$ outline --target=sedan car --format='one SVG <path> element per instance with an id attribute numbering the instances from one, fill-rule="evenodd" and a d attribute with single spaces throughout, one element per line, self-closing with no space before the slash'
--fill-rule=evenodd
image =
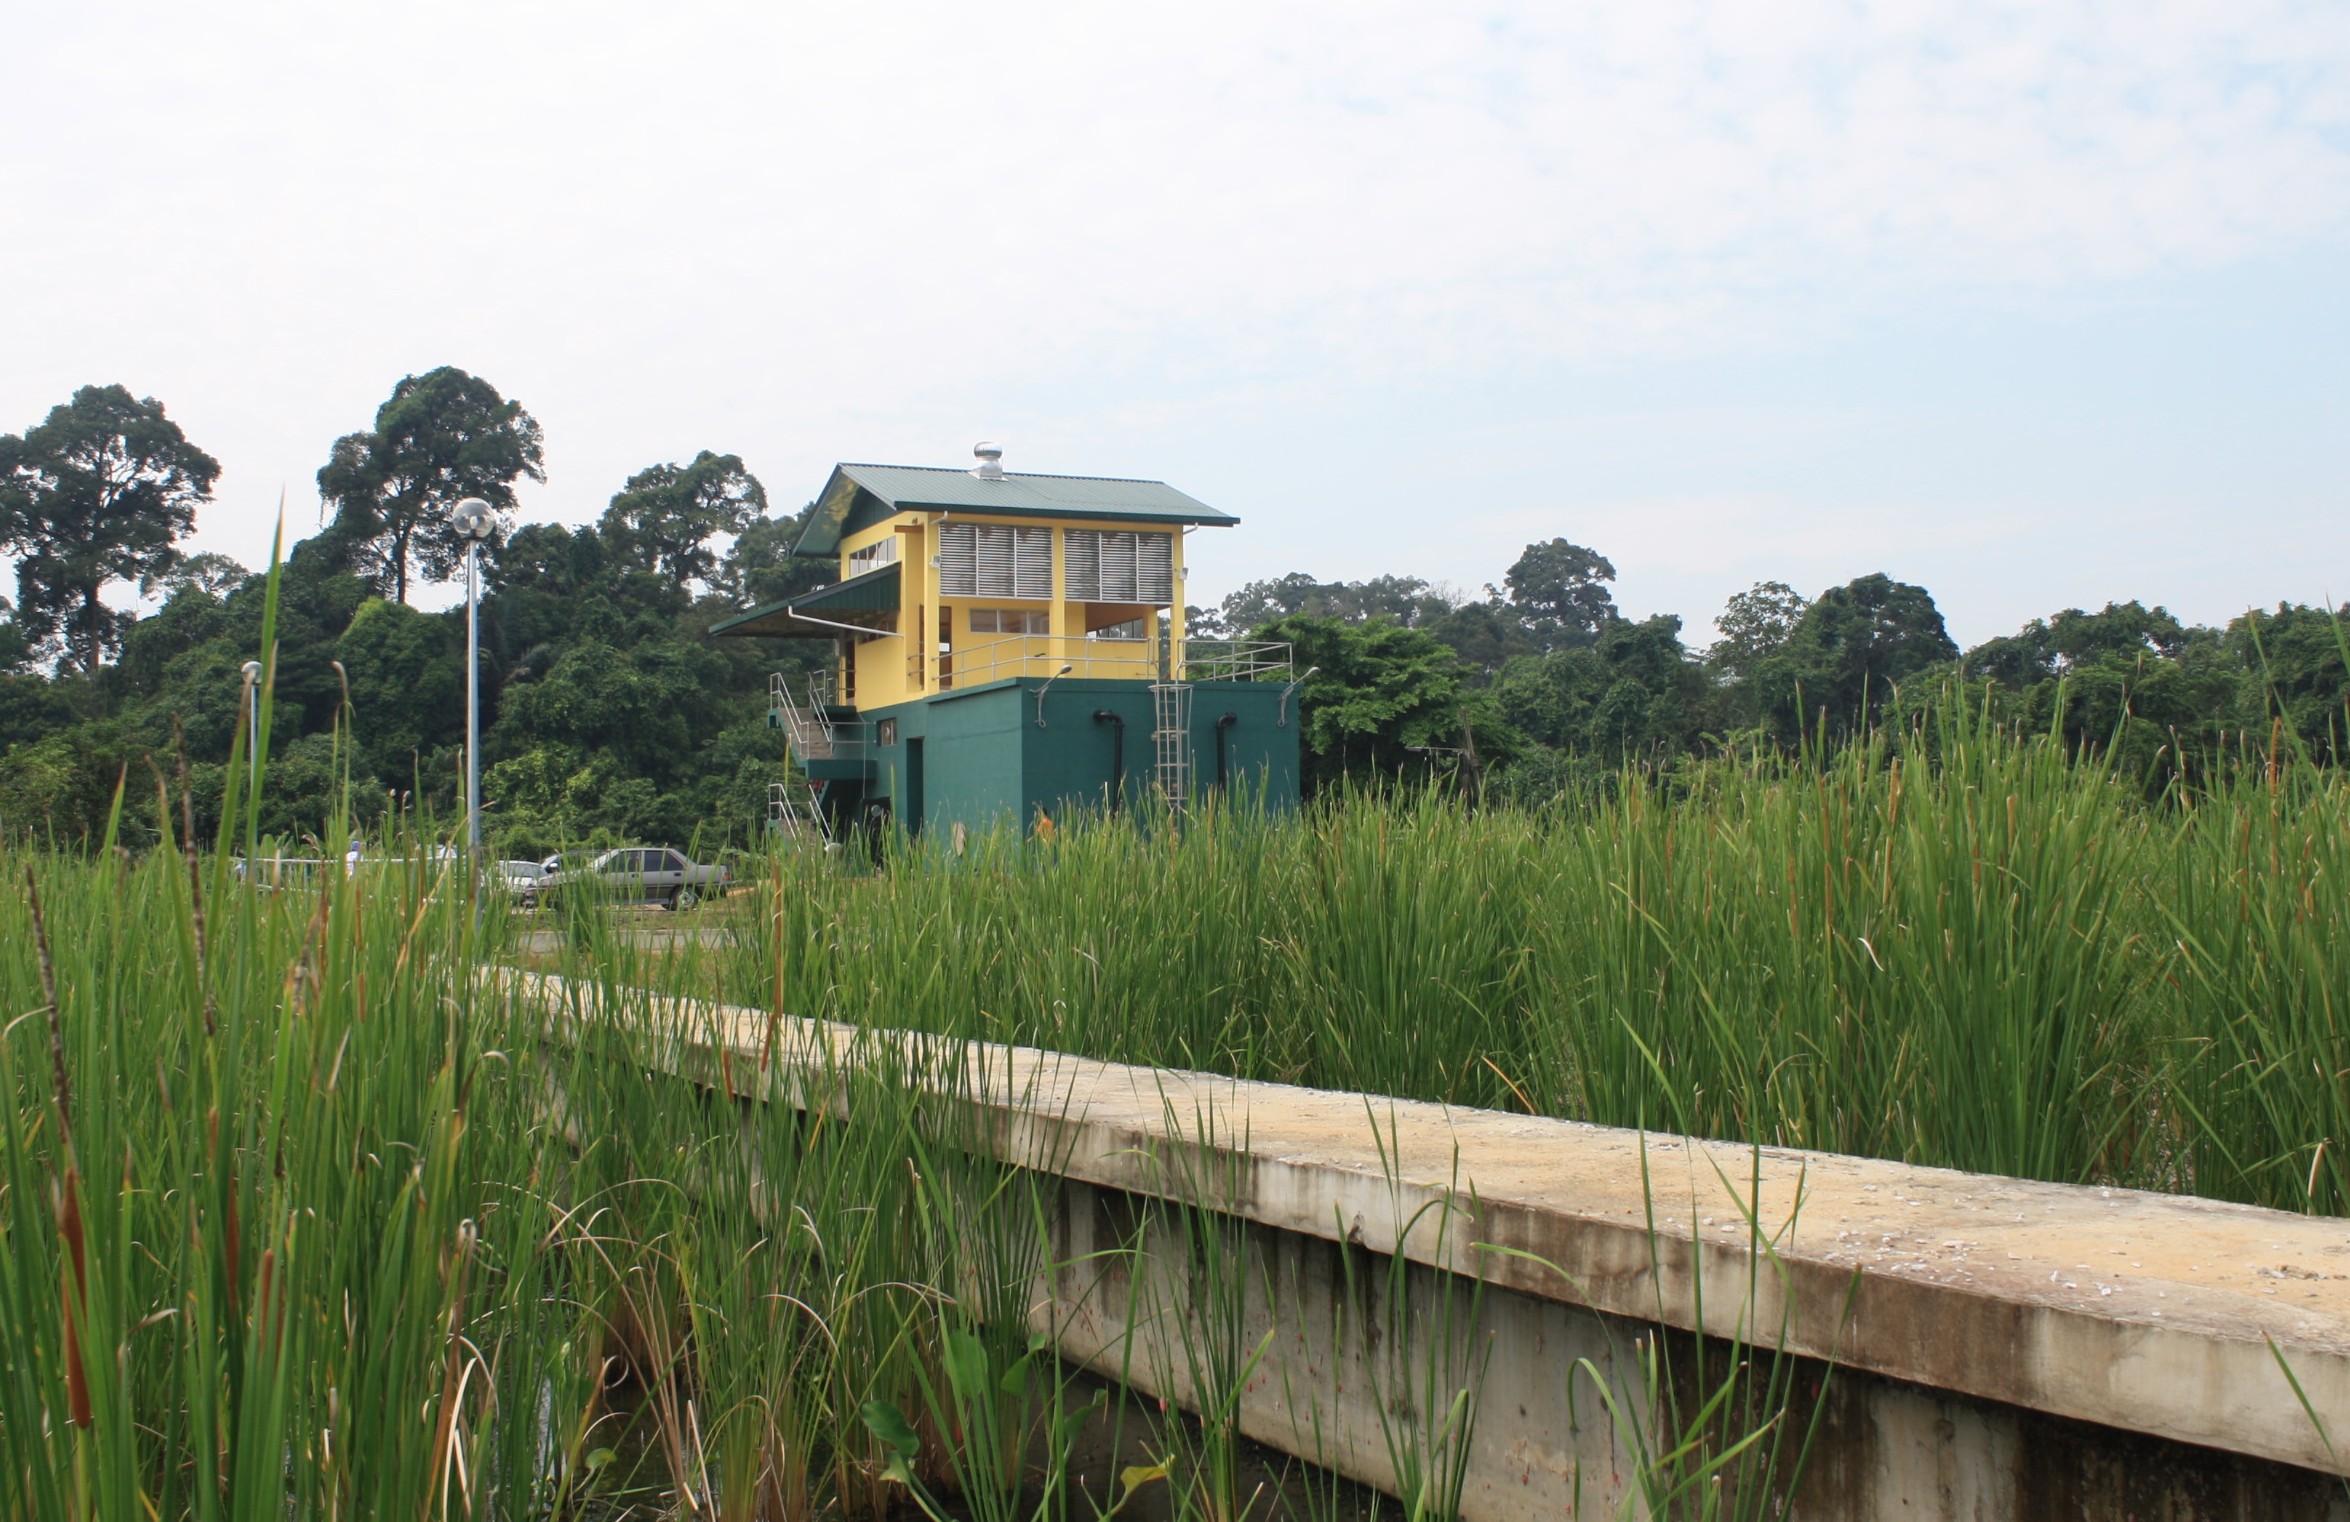
<path id="1" fill-rule="evenodd" d="M 725 866 L 696 865 L 675 849 L 630 847 L 603 852 L 581 867 L 559 866 L 542 876 L 537 892 L 545 897 L 560 888 L 591 883 L 594 894 L 610 902 L 653 902 L 675 910 L 691 909 L 704 898 L 723 897 L 732 877 Z"/>
<path id="2" fill-rule="evenodd" d="M 525 908 L 534 907 L 550 869 L 547 863 L 523 860 L 503 860 L 495 863 L 491 876 L 494 885 L 514 897 L 519 906 Z"/>

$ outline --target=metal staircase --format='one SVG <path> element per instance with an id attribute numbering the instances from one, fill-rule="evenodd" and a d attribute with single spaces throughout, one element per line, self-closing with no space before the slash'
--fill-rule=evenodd
<path id="1" fill-rule="evenodd" d="M 770 726 L 784 730 L 792 751 L 802 762 L 833 759 L 840 747 L 840 737 L 836 726 L 826 712 L 827 705 L 821 675 L 811 677 L 809 699 L 804 707 L 795 700 L 783 673 L 777 672 L 770 676 Z"/>
<path id="2" fill-rule="evenodd" d="M 852 723 L 845 728 L 829 715 L 830 674 L 822 671 L 810 675 L 805 704 L 796 699 L 783 673 L 771 673 L 769 724 L 785 733 L 790 750 L 803 769 L 847 755 L 853 756 L 860 728 Z M 829 849 L 835 844 L 819 781 L 776 781 L 769 784 L 765 825 L 769 834 L 810 843 Z"/>
<path id="3" fill-rule="evenodd" d="M 802 784 L 797 790 L 792 783 L 774 782 L 769 785 L 766 826 L 769 835 L 828 849 L 833 843 L 828 823 L 815 784 Z"/>

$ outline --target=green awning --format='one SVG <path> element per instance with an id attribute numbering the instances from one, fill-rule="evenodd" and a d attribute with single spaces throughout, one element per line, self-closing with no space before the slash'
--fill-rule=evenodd
<path id="1" fill-rule="evenodd" d="M 878 634 L 894 632 L 902 602 L 900 565 L 894 563 L 821 589 L 756 608 L 712 626 L 713 637 L 834 637 L 853 630 Z"/>

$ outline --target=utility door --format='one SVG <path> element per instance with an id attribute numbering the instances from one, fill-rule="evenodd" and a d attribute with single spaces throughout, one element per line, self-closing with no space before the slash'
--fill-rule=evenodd
<path id="1" fill-rule="evenodd" d="M 925 771 L 924 740 L 919 737 L 908 738 L 905 745 L 904 796 L 899 802 L 899 811 L 903 826 L 909 835 L 918 836 L 922 831 L 925 809 Z"/>

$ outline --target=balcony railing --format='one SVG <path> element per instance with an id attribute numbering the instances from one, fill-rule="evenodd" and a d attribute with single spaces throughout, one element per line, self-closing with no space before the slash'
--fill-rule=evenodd
<path id="1" fill-rule="evenodd" d="M 1050 677 L 1063 672 L 1076 679 L 1212 681 L 1263 680 L 1287 681 L 1292 671 L 1291 647 L 1287 643 L 1204 640 L 1177 641 L 1171 652 L 1166 641 L 1044 636 L 1007 636 L 957 645 L 941 687 L 971 687 L 1016 677 Z"/>

